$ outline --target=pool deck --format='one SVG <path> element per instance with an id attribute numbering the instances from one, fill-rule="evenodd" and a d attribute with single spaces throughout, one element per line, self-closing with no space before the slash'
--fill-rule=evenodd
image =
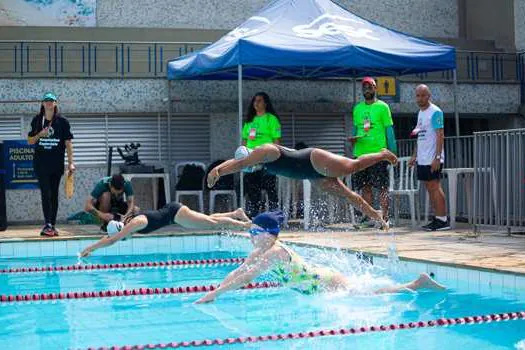
<path id="1" fill-rule="evenodd" d="M 412 230 L 407 226 L 393 228 L 389 233 L 379 232 L 373 229 L 365 229 L 357 231 L 348 225 L 340 224 L 330 226 L 320 231 L 284 230 L 280 236 L 282 240 L 299 244 L 313 245 L 333 248 L 337 247 L 356 251 L 360 251 L 374 255 L 386 255 L 388 246 L 395 240 L 399 257 L 403 259 L 424 262 L 433 262 L 460 267 L 466 267 L 520 274 L 525 274 L 525 235 L 513 235 L 509 236 L 504 233 L 495 233 L 485 228 L 479 236 L 473 235 L 471 227 L 465 224 L 459 224 L 455 230 L 436 232 L 427 232 L 419 230 Z M 59 225 L 60 236 L 53 238 L 39 237 L 40 226 L 29 226 L 10 226 L 7 231 L 0 232 L 0 242 L 31 240 L 95 239 L 102 237 L 97 226 L 89 225 Z M 210 234 L 212 231 L 194 232 L 186 231 L 177 226 L 171 226 L 160 231 L 154 235 Z"/>

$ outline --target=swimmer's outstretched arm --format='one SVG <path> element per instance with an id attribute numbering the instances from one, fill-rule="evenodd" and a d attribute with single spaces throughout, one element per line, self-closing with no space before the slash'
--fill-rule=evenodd
<path id="1" fill-rule="evenodd" d="M 82 251 L 80 255 L 82 257 L 86 257 L 96 250 L 104 247 L 109 246 L 131 234 L 131 233 L 139 231 L 147 225 L 147 218 L 143 215 L 139 215 L 131 220 L 128 224 L 125 225 L 119 233 L 112 236 L 106 236 L 101 239 L 97 242 L 89 246 Z"/>
<path id="2" fill-rule="evenodd" d="M 269 254 L 259 254 L 255 255 L 252 253 L 248 259 L 239 267 L 228 275 L 223 281 L 218 288 L 208 293 L 195 303 L 205 303 L 214 301 L 220 295 L 228 291 L 240 288 L 250 282 L 273 265 L 275 261 L 275 257 L 272 256 L 273 252 Z"/>

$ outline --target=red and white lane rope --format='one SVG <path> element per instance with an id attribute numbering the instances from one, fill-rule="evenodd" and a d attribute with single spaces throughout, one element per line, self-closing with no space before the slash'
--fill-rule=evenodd
<path id="1" fill-rule="evenodd" d="M 162 261 L 154 262 L 119 263 L 111 264 L 101 264 L 79 265 L 54 266 L 38 267 L 24 267 L 18 268 L 0 269 L 0 274 L 47 272 L 61 272 L 74 271 L 97 270 L 119 269 L 138 268 L 145 268 L 179 266 L 204 265 L 235 264 L 240 264 L 244 262 L 245 258 L 224 258 L 222 259 L 183 260 Z"/>
<path id="2" fill-rule="evenodd" d="M 179 294 L 205 292 L 208 292 L 216 289 L 217 285 L 209 285 L 207 286 L 165 287 L 163 288 L 142 288 L 119 290 L 91 291 L 78 292 L 56 293 L 29 294 L 21 295 L 0 295 L 0 304 L 5 303 L 56 300 L 79 299 L 105 298 L 131 296 L 152 295 Z M 270 282 L 251 282 L 240 289 L 258 289 L 279 287 L 280 283 Z"/>
<path id="3" fill-rule="evenodd" d="M 209 346 L 250 343 L 270 341 L 280 341 L 294 339 L 300 339 L 330 336 L 341 336 L 357 334 L 392 331 L 410 329 L 438 327 L 457 325 L 486 323 L 525 319 L 525 311 L 517 312 L 453 318 L 442 318 L 433 320 L 394 324 L 354 328 L 347 328 L 323 330 L 294 333 L 288 333 L 268 335 L 217 339 L 210 339 L 190 341 L 165 343 L 138 345 L 131 345 L 90 348 L 87 350 L 133 350 L 156 349 Z"/>

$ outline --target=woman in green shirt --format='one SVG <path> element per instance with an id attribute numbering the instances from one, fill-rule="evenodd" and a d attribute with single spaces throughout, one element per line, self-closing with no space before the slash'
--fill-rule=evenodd
<path id="1" fill-rule="evenodd" d="M 244 122 L 242 135 L 243 141 L 243 145 L 252 150 L 259 146 L 266 144 L 279 144 L 281 137 L 281 127 L 279 118 L 276 113 L 269 97 L 265 92 L 259 92 L 254 95 L 248 108 Z M 244 179 L 244 184 L 247 198 L 246 209 L 248 215 L 252 217 L 256 216 L 264 205 L 262 197 L 262 190 L 265 190 L 268 196 L 269 207 L 270 211 L 276 209 L 278 205 L 278 198 L 276 182 L 276 176 L 268 173 L 264 169 L 251 173 L 245 174 Z"/>

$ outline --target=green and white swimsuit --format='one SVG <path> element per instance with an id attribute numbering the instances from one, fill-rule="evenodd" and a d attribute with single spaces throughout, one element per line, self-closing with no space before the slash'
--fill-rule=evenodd
<path id="1" fill-rule="evenodd" d="M 313 273 L 306 263 L 304 263 L 300 257 L 286 246 L 280 242 L 280 246 L 290 255 L 290 263 L 281 262 L 275 265 L 271 272 L 271 273 L 278 281 L 284 285 L 288 285 L 293 289 L 308 295 L 316 293 L 320 291 L 321 283 L 321 278 L 319 274 Z"/>

